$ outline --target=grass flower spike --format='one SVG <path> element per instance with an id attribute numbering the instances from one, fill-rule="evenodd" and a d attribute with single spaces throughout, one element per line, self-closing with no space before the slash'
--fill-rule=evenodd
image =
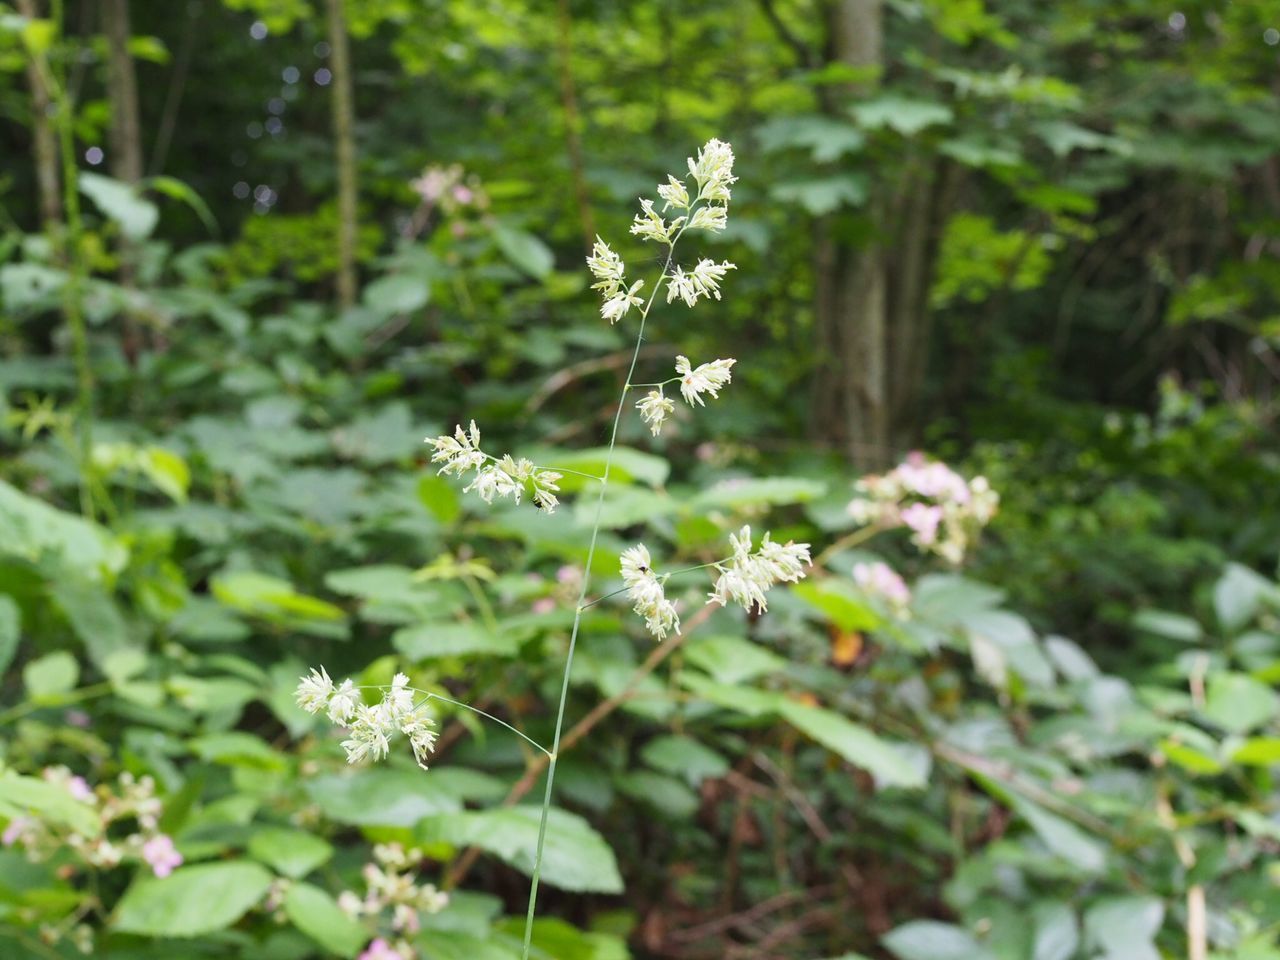
<path id="1" fill-rule="evenodd" d="M 718 391 L 731 381 L 731 368 L 737 361 L 733 359 L 719 359 L 693 368 L 687 357 L 681 355 L 677 357 L 675 368 L 680 378 L 680 388 L 683 398 L 690 404 L 706 405 L 701 394 L 709 394 L 713 399 L 718 398 Z"/>
<path id="2" fill-rule="evenodd" d="M 640 411 L 642 419 L 649 425 L 651 433 L 655 437 L 659 435 L 662 425 L 674 410 L 674 401 L 664 395 L 661 389 L 652 390 L 643 398 L 635 405 Z"/>
<path id="3" fill-rule="evenodd" d="M 634 604 L 633 611 L 645 618 L 647 628 L 657 640 L 664 640 L 670 632 L 680 633 L 679 619 L 673 602 L 665 597 L 663 582 L 652 570 L 650 556 L 646 547 L 641 544 L 626 549 L 621 556 L 621 572 L 628 598 Z"/>
<path id="4" fill-rule="evenodd" d="M 767 610 L 766 594 L 777 582 L 797 582 L 805 576 L 804 566 L 812 564 L 809 544 L 789 542 L 784 545 L 772 541 L 770 533 L 765 533 L 759 551 L 752 552 L 752 539 L 750 527 L 745 525 L 738 534 L 729 536 L 735 553 L 729 560 L 714 565 L 720 574 L 708 601 L 726 605 L 731 601 L 738 604 L 749 612 L 756 606 L 762 612 Z"/>
<path id="5" fill-rule="evenodd" d="M 436 742 L 435 721 L 426 710 L 425 703 L 416 703 L 416 691 L 409 686 L 409 678 L 403 673 L 396 674 L 391 685 L 385 688 L 382 701 L 373 707 L 362 702 L 358 688 L 348 679 L 336 688 L 323 667 L 300 679 L 295 695 L 298 706 L 312 715 L 325 712 L 331 721 L 348 727 L 349 737 L 341 743 L 350 764 L 368 759 L 379 760 L 388 757 L 391 739 L 397 732 L 408 739 L 419 766 L 427 770 L 426 760 L 433 751 Z"/>
<path id="6" fill-rule="evenodd" d="M 462 477 L 472 470 L 477 472 L 463 493 L 475 491 L 485 503 L 492 503 L 495 498 L 512 498 L 518 505 L 528 491 L 536 505 L 550 514 L 560 502 L 556 496 L 562 476 L 558 471 L 544 469 L 525 458 L 516 459 L 508 455 L 498 458 L 485 453 L 480 447 L 480 431 L 473 419 L 467 432 L 458 424 L 453 435 L 443 435 L 426 440 L 434 447 L 433 462 L 443 462 L 439 474 Z"/>

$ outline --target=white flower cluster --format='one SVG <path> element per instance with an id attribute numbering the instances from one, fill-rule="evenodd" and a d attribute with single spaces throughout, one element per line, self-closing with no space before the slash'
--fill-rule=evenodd
<path id="1" fill-rule="evenodd" d="M 797 582 L 806 576 L 805 565 L 811 565 L 810 545 L 806 543 L 776 543 L 766 531 L 758 550 L 754 550 L 750 527 L 745 525 L 739 533 L 730 535 L 734 556 L 712 565 L 720 574 L 706 602 L 726 605 L 731 601 L 740 605 L 749 612 L 758 607 L 761 612 L 767 610 L 767 591 L 779 582 Z M 645 618 L 647 628 L 657 640 L 664 640 L 670 632 L 680 633 L 680 624 L 674 602 L 666 598 L 664 584 L 668 575 L 660 576 L 652 568 L 649 550 L 642 544 L 638 544 L 622 552 L 620 567 L 627 595 L 635 612 Z"/>
<path id="2" fill-rule="evenodd" d="M 657 641 L 664 640 L 670 632 L 680 633 L 680 623 L 674 603 L 665 597 L 663 582 L 652 569 L 649 552 L 644 545 L 636 545 L 623 551 L 621 558 L 621 572 L 629 600 L 633 602 L 634 612 L 645 617 L 647 627 Z"/>
<path id="3" fill-rule="evenodd" d="M 749 612 L 756 606 L 763 613 L 767 608 L 766 592 L 778 582 L 797 582 L 805 576 L 804 564 L 812 564 L 809 544 L 789 542 L 784 545 L 772 541 L 770 533 L 765 533 L 759 549 L 753 552 L 750 526 L 744 526 L 737 535 L 729 535 L 735 554 L 725 562 L 714 564 L 720 575 L 708 600 L 725 606 L 731 600 Z"/>
<path id="4" fill-rule="evenodd" d="M 699 260 L 695 267 L 687 274 L 679 265 L 668 278 L 667 302 L 671 303 L 678 297 L 690 307 L 695 305 L 700 297 L 712 297 L 717 300 L 721 299 L 719 284 L 728 270 L 736 269 L 736 265 L 728 261 L 718 263 L 706 258 Z"/>
<path id="5" fill-rule="evenodd" d="M 296 692 L 296 701 L 301 708 L 311 714 L 325 712 L 331 721 L 347 727 L 349 736 L 342 744 L 350 764 L 372 757 L 376 762 L 389 754 L 391 737 L 398 731 L 408 739 L 418 765 L 425 771 L 428 757 L 434 750 L 436 741 L 435 722 L 427 711 L 425 703 L 415 704 L 415 690 L 409 686 L 409 678 L 403 673 L 396 674 L 379 704 L 370 706 L 363 703 L 359 691 L 349 679 L 336 687 L 324 668 L 320 667 L 300 679 Z"/>
<path id="6" fill-rule="evenodd" d="M 680 383 L 680 391 L 683 398 L 690 405 L 706 405 L 701 395 L 706 394 L 715 399 L 722 388 L 731 381 L 731 368 L 737 361 L 731 358 L 714 360 L 694 368 L 688 358 L 678 355 L 675 367 Z M 662 426 L 674 411 L 675 402 L 666 396 L 660 385 L 636 403 L 643 420 L 649 425 L 652 435 L 658 436 Z"/>
<path id="7" fill-rule="evenodd" d="M 856 486 L 857 495 L 848 506 L 848 511 L 858 523 L 876 525 L 887 529 L 902 526 L 912 530 L 911 541 L 922 550 L 935 553 L 951 563 L 960 563 L 980 532 L 990 521 L 998 509 L 999 497 L 982 475 L 967 481 L 944 463 L 926 460 L 921 453 L 913 453 L 886 475 L 863 477 Z"/>
<path id="8" fill-rule="evenodd" d="M 518 505 L 527 489 L 531 492 L 535 505 L 551 514 L 560 501 L 555 494 L 559 491 L 560 473 L 543 469 L 525 458 L 516 459 L 508 455 L 497 458 L 483 452 L 480 446 L 480 431 L 473 419 L 468 430 L 456 425 L 455 434 L 426 439 L 434 448 L 432 462 L 444 462 L 438 473 L 462 477 L 473 470 L 477 472 L 463 493 L 474 491 L 487 503 L 492 503 L 493 499 L 511 497 Z"/>
<path id="9" fill-rule="evenodd" d="M 591 288 L 600 290 L 604 300 L 601 310 L 602 317 L 614 324 L 623 317 L 632 306 L 639 306 L 644 302 L 637 294 L 644 284 L 642 279 L 627 287 L 625 279 L 625 262 L 597 235 L 591 256 L 587 258 L 588 267 L 598 281 Z"/>
<path id="10" fill-rule="evenodd" d="M 373 851 L 373 862 L 366 863 L 361 872 L 366 891 L 363 897 L 351 890 L 343 891 L 336 900 L 342 912 L 352 919 L 367 917 L 381 919 L 386 911 L 391 911 L 390 928 L 397 937 L 410 938 L 422 930 L 421 916 L 439 913 L 449 904 L 449 896 L 433 884 L 416 882 L 418 869 L 425 857 L 423 851 L 415 848 L 407 850 L 399 843 L 375 844 Z M 362 956 L 374 958 L 393 957 L 403 960 L 420 956 L 406 938 L 391 942 L 380 939 L 374 941 Z"/>
<path id="11" fill-rule="evenodd" d="M 668 223 L 654 208 L 653 200 L 640 199 L 642 212 L 635 216 L 630 232 L 644 239 L 671 245 L 683 229 L 723 230 L 727 222 L 727 206 L 731 195 L 730 188 L 737 178 L 732 175 L 734 157 L 731 146 L 713 138 L 700 150 L 697 158 L 687 159 L 689 174 L 697 184 L 697 192 L 691 196 L 685 181 L 669 175 L 667 183 L 658 186 L 657 191 L 664 203 L 663 212 L 674 209 L 686 211 Z"/>

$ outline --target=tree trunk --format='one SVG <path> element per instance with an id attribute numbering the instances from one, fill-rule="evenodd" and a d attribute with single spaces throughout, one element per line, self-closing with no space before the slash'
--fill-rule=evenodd
<path id="1" fill-rule="evenodd" d="M 814 421 L 820 431 L 844 451 L 859 469 L 874 470 L 891 460 L 889 381 L 887 342 L 887 284 L 881 238 L 874 233 L 883 213 L 875 202 L 869 211 L 874 231 L 862 242 L 837 233 L 838 224 L 828 217 L 817 224 L 815 240 L 815 324 L 819 362 L 814 381 Z M 833 99 L 842 101 L 874 89 L 883 60 L 883 12 L 881 0 L 841 0 L 832 8 L 830 26 L 833 60 L 866 71 L 868 79 L 843 87 Z M 842 102 L 829 105 L 837 110 L 846 105 Z"/>
<path id="2" fill-rule="evenodd" d="M 103 25 L 108 47 L 108 95 L 111 108 L 110 142 L 112 176 L 126 183 L 136 183 L 142 178 L 143 168 L 138 98 L 133 57 L 128 48 L 130 32 L 129 0 L 102 0 Z"/>
<path id="3" fill-rule="evenodd" d="M 327 0 L 333 90 L 332 107 L 332 121 L 336 152 L 339 224 L 337 237 L 338 255 L 337 291 L 339 304 L 345 308 L 353 306 L 357 298 L 358 286 L 356 261 L 357 239 L 357 166 L 354 130 L 353 83 L 343 0 Z"/>
<path id="4" fill-rule="evenodd" d="M 36 178 L 42 224 L 47 231 L 55 230 L 62 222 L 58 148 L 54 130 L 50 120 L 50 92 L 37 60 L 29 58 L 26 65 L 27 80 L 31 90 L 33 146 Z M 41 12 L 37 0 L 16 0 L 16 8 L 22 16 L 29 19 L 39 19 Z"/>

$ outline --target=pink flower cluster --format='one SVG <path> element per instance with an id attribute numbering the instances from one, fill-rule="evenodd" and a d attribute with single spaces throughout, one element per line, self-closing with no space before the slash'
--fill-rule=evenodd
<path id="1" fill-rule="evenodd" d="M 988 524 L 998 508 L 999 497 L 982 475 L 967 481 L 943 462 L 927 460 L 920 452 L 914 452 L 888 474 L 867 476 L 858 482 L 855 496 L 847 510 L 858 523 L 874 525 L 884 529 L 904 527 L 912 532 L 911 541 L 922 550 L 935 553 L 952 563 L 960 563 L 983 527 Z"/>
<path id="2" fill-rule="evenodd" d="M 855 583 L 868 595 L 883 599 L 892 607 L 900 611 L 905 609 L 911 600 L 911 592 L 904 580 L 889 566 L 882 562 L 855 564 L 852 573 Z"/>
<path id="3" fill-rule="evenodd" d="M 31 862 L 45 861 L 68 847 L 85 866 L 108 870 L 126 861 L 145 862 L 157 877 L 166 877 L 184 861 L 170 837 L 159 831 L 158 826 L 163 807 L 155 792 L 155 784 L 151 777 L 136 778 L 130 773 L 123 773 L 114 785 L 102 784 L 94 790 L 82 777 L 73 774 L 65 767 L 47 767 L 41 774 L 45 781 L 63 787 L 72 798 L 94 808 L 100 827 L 90 836 L 64 830 L 40 819 L 38 815 L 12 818 L 0 834 L 0 841 L 5 847 L 22 846 Z M 108 837 L 108 828 L 120 821 L 132 821 L 134 831 L 122 837 Z"/>
<path id="4" fill-rule="evenodd" d="M 351 918 L 370 917 L 382 922 L 389 910 L 390 927 L 395 939 L 390 941 L 381 937 L 372 941 L 357 960 L 417 960 L 417 952 L 405 937 L 415 935 L 421 928 L 420 914 L 438 914 L 448 903 L 448 896 L 433 885 L 416 883 L 416 868 L 424 857 L 420 850 L 407 850 L 397 842 L 374 846 L 374 861 L 366 864 L 361 871 L 367 889 L 363 898 L 353 891 L 342 891 L 337 900 L 340 909 Z"/>

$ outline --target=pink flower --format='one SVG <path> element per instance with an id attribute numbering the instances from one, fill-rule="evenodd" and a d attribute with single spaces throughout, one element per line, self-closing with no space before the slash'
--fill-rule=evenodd
<path id="1" fill-rule="evenodd" d="M 458 185 L 453 188 L 453 198 L 459 203 L 464 205 L 470 203 L 474 196 L 473 192 L 467 187 L 462 185 Z"/>
<path id="2" fill-rule="evenodd" d="M 532 612 L 539 615 L 551 613 L 556 609 L 556 601 L 550 597 L 544 597 L 536 600 L 532 605 Z"/>
<path id="3" fill-rule="evenodd" d="M 870 594 L 882 597 L 895 606 L 905 606 L 910 602 L 911 593 L 903 579 L 885 563 L 877 562 L 872 564 L 860 563 L 855 565 L 852 572 L 855 583 L 865 591 Z"/>
<path id="4" fill-rule="evenodd" d="M 82 710 L 74 709 L 65 711 L 64 719 L 67 724 L 74 727 L 82 729 L 87 729 L 91 724 L 91 719 L 88 713 Z"/>
<path id="5" fill-rule="evenodd" d="M 559 583 L 573 583 L 578 581 L 581 577 L 581 569 L 575 565 L 567 564 L 559 567 L 556 573 L 556 578 Z"/>
<path id="6" fill-rule="evenodd" d="M 382 938 L 377 938 L 371 942 L 365 951 L 360 954 L 357 960 L 402 960 L 400 954 L 395 950 Z"/>
<path id="7" fill-rule="evenodd" d="M 919 543 L 923 545 L 929 545 L 936 541 L 938 528 L 943 516 L 942 508 L 937 506 L 927 506 L 921 503 L 914 503 L 903 509 L 900 514 L 901 522 L 913 530 Z"/>
<path id="8" fill-rule="evenodd" d="M 158 834 L 144 843 L 141 852 L 142 859 L 152 867 L 155 876 L 161 878 L 169 876 L 175 868 L 183 864 L 183 856 L 176 851 L 172 839 L 164 834 Z"/>
<path id="9" fill-rule="evenodd" d="M 86 802 L 94 800 L 94 793 L 83 778 L 79 776 L 73 775 L 68 780 L 66 786 L 71 795 L 77 800 Z"/>
<path id="10" fill-rule="evenodd" d="M 32 822 L 29 818 L 21 817 L 15 817 L 8 825 L 0 837 L 0 841 L 4 846 L 8 847 L 13 845 L 20 840 L 25 830 Z"/>

